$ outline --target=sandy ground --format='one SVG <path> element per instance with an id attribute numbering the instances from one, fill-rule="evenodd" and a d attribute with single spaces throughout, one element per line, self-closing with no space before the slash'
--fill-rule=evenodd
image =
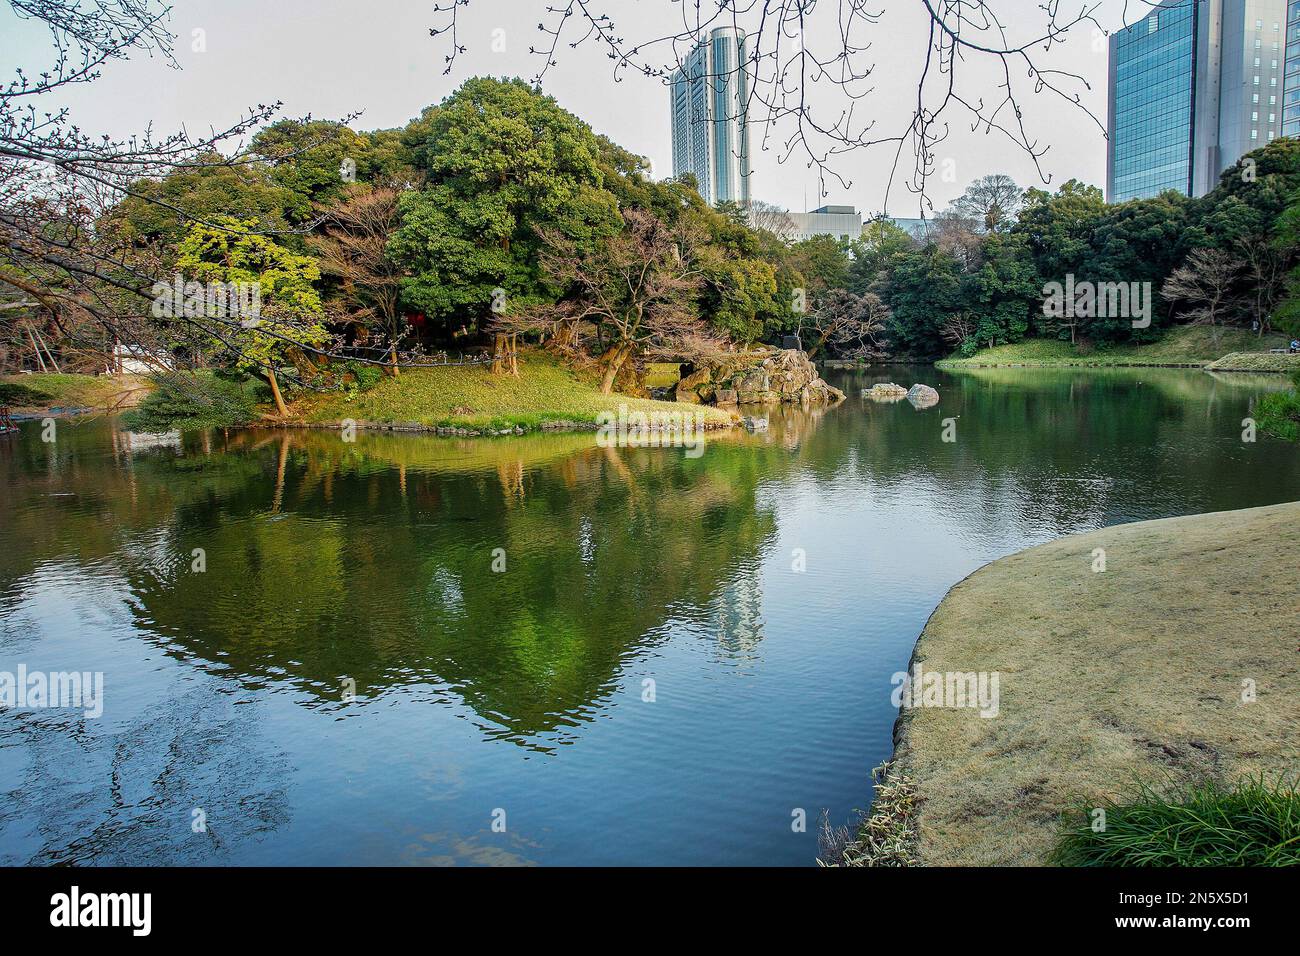
<path id="1" fill-rule="evenodd" d="M 975 708 L 920 707 L 906 710 L 896 729 L 896 755 L 922 797 L 916 817 L 918 862 L 930 865 L 1043 864 L 1056 839 L 1061 812 L 1130 791 L 1136 781 L 1171 784 L 1234 777 L 1248 772 L 1300 772 L 1300 508 L 1300 503 L 1130 524 L 1061 539 L 989 564 L 954 587 L 933 614 L 918 643 L 913 661 L 927 671 L 998 672 L 999 714 L 983 718 Z M 1095 571 L 1097 548 L 1105 550 L 1105 572 Z"/>

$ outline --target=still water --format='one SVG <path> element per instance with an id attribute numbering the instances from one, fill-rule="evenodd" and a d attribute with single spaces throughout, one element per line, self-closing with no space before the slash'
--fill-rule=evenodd
<path id="1" fill-rule="evenodd" d="M 42 443 L 39 422 L 0 442 L 0 672 L 103 672 L 103 716 L 62 709 L 0 708 L 0 864 L 812 864 L 820 812 L 840 824 L 870 799 L 870 769 L 890 754 L 892 673 L 903 669 L 925 619 L 950 586 L 988 560 L 1061 535 L 1119 522 L 1275 503 L 1300 497 L 1300 449 L 1271 440 L 1241 441 L 1253 399 L 1280 380 L 1164 370 L 988 370 L 957 373 L 899 367 L 831 378 L 851 396 L 830 412 L 775 412 L 768 433 L 713 439 L 697 460 L 676 449 L 598 449 L 591 433 L 474 440 L 364 434 L 348 445 L 336 433 L 259 431 L 133 437 L 112 420 L 60 422 L 55 443 Z M 860 389 L 880 380 L 936 384 L 942 403 L 927 410 L 863 400 Z M 955 419 L 955 442 L 942 442 L 944 418 Z"/>

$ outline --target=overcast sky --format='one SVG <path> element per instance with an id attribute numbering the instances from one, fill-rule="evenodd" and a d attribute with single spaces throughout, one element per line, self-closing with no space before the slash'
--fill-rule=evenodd
<path id="1" fill-rule="evenodd" d="M 155 56 L 108 64 L 101 79 L 64 97 L 85 130 L 123 136 L 152 123 L 157 132 L 185 126 L 192 132 L 227 126 L 252 104 L 283 100 L 285 115 L 335 118 L 363 110 L 353 125 L 360 129 L 398 127 L 475 75 L 534 77 L 540 61 L 527 48 L 545 38 L 536 29 L 550 0 L 473 0 L 463 13 L 458 36 L 467 49 L 450 76 L 443 76 L 446 41 L 427 32 L 438 20 L 432 3 L 391 0 L 175 0 L 170 24 L 177 41 L 178 72 Z M 660 80 L 632 74 L 615 84 L 606 54 L 591 44 L 575 50 L 562 46 L 544 88 L 567 109 L 626 148 L 651 158 L 658 176 L 671 174 L 668 92 Z M 797 157 L 779 164 L 776 149 L 761 151 L 755 133 L 753 195 L 797 211 L 828 203 L 850 203 L 866 211 L 882 210 L 893 147 L 880 147 L 839 157 L 833 165 L 853 185 L 848 189 L 831 180 L 827 196 L 818 195 L 818 175 Z M 880 132 L 898 129 L 916 99 L 916 82 L 926 49 L 924 7 L 892 0 L 882 22 L 872 29 L 873 90 L 855 106 L 859 118 L 870 114 Z M 1041 164 L 1054 186 L 1072 177 L 1104 186 L 1105 136 L 1083 112 L 1047 95 L 1028 95 L 1022 104 L 1029 133 L 1049 149 Z M 973 178 L 991 172 L 1007 172 L 1023 185 L 1041 185 L 1027 156 L 995 133 L 971 132 L 968 114 L 953 112 L 949 139 L 937 149 L 936 162 L 951 175 L 936 177 L 928 188 L 940 207 Z M 1051 66 L 1083 75 L 1093 89 L 1079 87 L 1085 104 L 1104 121 L 1106 47 L 1102 35 L 1085 23 L 1051 53 Z M 593 6 L 615 12 L 618 33 L 634 43 L 669 32 L 674 15 L 680 23 L 681 0 L 593 0 Z M 49 63 L 49 39 L 44 27 L 17 21 L 7 3 L 0 14 L 0 51 L 4 66 L 38 70 Z M 1022 39 L 1042 32 L 1043 14 L 1031 0 L 997 0 L 1005 23 Z M 970 62 L 964 93 L 971 101 L 998 99 L 995 72 Z M 887 206 L 891 215 L 917 216 L 917 199 L 896 184 Z M 830 90 L 816 94 L 816 106 L 839 110 L 849 101 Z M 835 0 L 822 0 L 817 9 L 827 30 L 832 26 Z M 1119 22 L 1123 0 L 1114 0 L 1106 26 Z M 1014 73 L 1016 83 L 1030 83 L 1022 65 Z M 194 30 L 201 30 L 205 49 L 198 52 Z"/>

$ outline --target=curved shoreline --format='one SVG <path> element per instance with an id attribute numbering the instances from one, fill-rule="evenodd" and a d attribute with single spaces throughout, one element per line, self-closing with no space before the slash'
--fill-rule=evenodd
<path id="1" fill-rule="evenodd" d="M 884 816 L 916 862 L 925 865 L 1043 865 L 1056 841 L 1061 814 L 1103 797 L 1121 795 L 1137 781 L 1155 784 L 1230 780 L 1249 773 L 1294 773 L 1300 766 L 1300 635 L 1295 569 L 1300 566 L 1300 502 L 1125 524 L 1058 539 L 988 563 L 951 588 L 926 622 L 907 667 L 942 673 L 997 672 L 1001 678 L 998 716 L 984 720 L 976 709 L 947 706 L 900 708 L 887 780 L 906 782 L 917 798 L 903 820 L 892 806 L 872 807 L 878 829 Z M 1100 548 L 1106 571 L 1095 571 Z"/>

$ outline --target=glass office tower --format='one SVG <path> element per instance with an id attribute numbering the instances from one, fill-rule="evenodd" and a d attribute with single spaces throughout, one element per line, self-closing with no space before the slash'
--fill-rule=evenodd
<path id="1" fill-rule="evenodd" d="M 717 28 L 692 50 L 671 78 L 672 142 L 674 176 L 689 172 L 695 175 L 701 196 L 711 204 L 728 201 L 746 203 L 750 200 L 750 177 L 747 108 L 749 96 L 748 75 L 743 66 L 746 55 L 745 32 L 735 28 Z"/>
<path id="2" fill-rule="evenodd" d="M 1281 134 L 1282 42 L 1287 0 L 1165 0 L 1147 15 L 1109 38 L 1107 196 L 1111 202 L 1151 196 L 1169 188 L 1197 197 L 1215 187 L 1224 168 L 1237 162 L 1246 153 Z"/>
<path id="3" fill-rule="evenodd" d="M 1284 74 L 1284 88 L 1282 104 L 1282 135 L 1292 137 L 1300 135 L 1300 0 L 1292 0 L 1288 5 L 1285 31 Z"/>
<path id="4" fill-rule="evenodd" d="M 1110 69 L 1111 95 L 1107 197 L 1113 202 L 1153 195 L 1170 188 L 1189 194 L 1191 187 L 1193 98 L 1196 8 L 1198 0 L 1178 0 L 1174 4 L 1154 10 L 1140 22 L 1111 36 Z"/>

